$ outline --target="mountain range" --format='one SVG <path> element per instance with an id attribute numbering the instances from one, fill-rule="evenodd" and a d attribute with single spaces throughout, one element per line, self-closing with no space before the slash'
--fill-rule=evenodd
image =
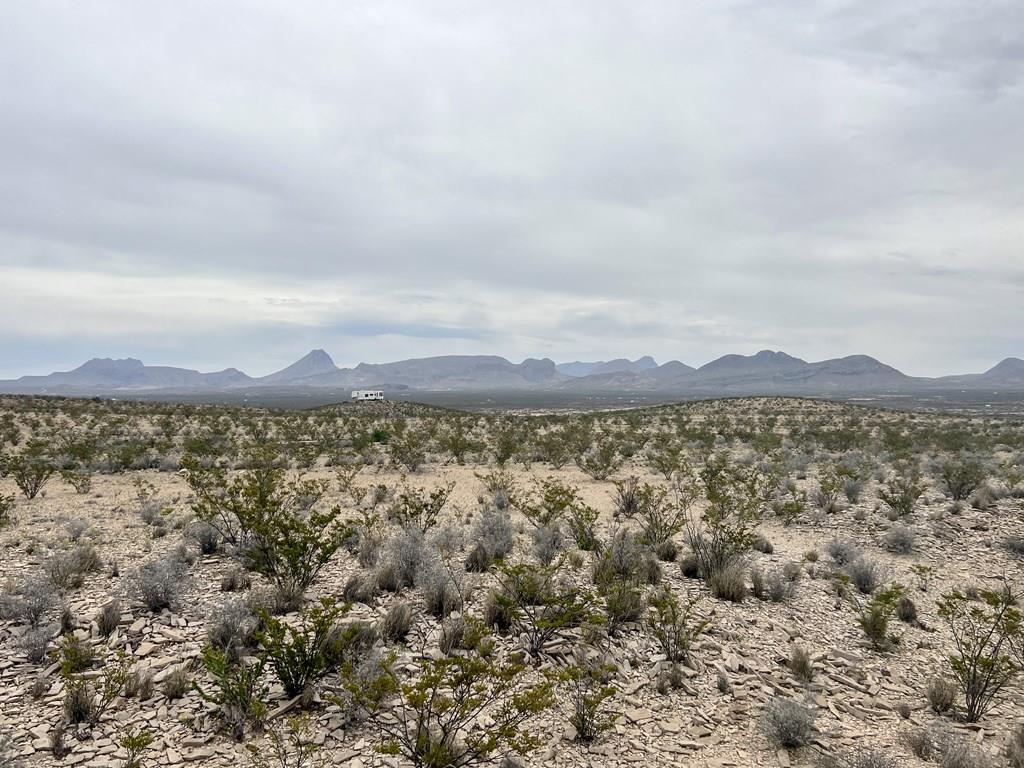
<path id="1" fill-rule="evenodd" d="M 1024 392 L 1024 359 L 1009 357 L 983 373 L 936 377 L 911 377 L 871 357 L 862 354 L 810 363 L 780 351 L 765 350 L 752 355 L 727 354 L 697 368 L 675 361 L 659 364 L 651 357 L 557 364 L 549 359 L 528 359 L 516 364 L 500 356 L 478 355 L 428 357 L 381 364 L 360 363 L 353 368 L 339 368 L 325 351 L 317 348 L 281 370 L 263 377 L 251 377 L 234 367 L 207 373 L 182 368 L 146 365 L 138 359 L 95 358 L 70 371 L 0 381 L 0 392 L 18 394 L 105 395 L 128 394 L 191 394 L 277 390 L 314 391 L 326 388 L 444 391 L 539 390 L 585 393 L 621 391 L 689 395 L 778 394 L 909 394 L 940 390 L 995 391 Z"/>

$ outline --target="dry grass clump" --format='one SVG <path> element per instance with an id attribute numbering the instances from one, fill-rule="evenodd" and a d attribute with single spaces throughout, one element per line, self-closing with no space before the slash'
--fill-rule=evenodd
<path id="1" fill-rule="evenodd" d="M 764 711 L 761 721 L 761 727 L 769 743 L 777 747 L 797 748 L 807 745 L 814 736 L 814 714 L 807 706 L 793 699 L 777 697 L 769 702 Z"/>

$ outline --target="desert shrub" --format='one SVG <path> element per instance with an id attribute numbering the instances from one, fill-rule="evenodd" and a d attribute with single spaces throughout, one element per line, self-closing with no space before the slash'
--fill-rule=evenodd
<path id="1" fill-rule="evenodd" d="M 880 500 L 887 505 L 896 517 L 905 517 L 912 513 L 917 502 L 924 491 L 924 487 L 915 471 L 900 475 L 895 475 L 887 480 L 884 486 L 879 489 L 878 494 Z"/>
<path id="2" fill-rule="evenodd" d="M 958 589 L 945 594 L 938 601 L 938 615 L 947 622 L 953 636 L 955 651 L 947 660 L 965 698 L 965 716 L 968 722 L 977 722 L 990 708 L 1001 691 L 1019 671 L 1010 653 L 1015 642 L 1019 642 L 1024 631 L 1024 622 L 1015 597 L 1007 590 L 979 590 L 979 601 L 972 601 Z"/>
<path id="3" fill-rule="evenodd" d="M 248 526 L 253 545 L 246 553 L 251 568 L 271 581 L 288 604 L 298 606 L 304 594 L 343 543 L 347 532 L 340 523 L 341 508 L 336 506 L 328 511 L 307 510 L 285 506 L 272 515 L 249 518 Z"/>
<path id="4" fill-rule="evenodd" d="M 863 594 L 870 594 L 874 592 L 885 578 L 885 570 L 878 562 L 864 556 L 862 556 L 844 565 L 843 571 L 849 578 L 851 583 Z"/>
<path id="5" fill-rule="evenodd" d="M 667 539 L 655 545 L 654 551 L 658 559 L 664 562 L 672 562 L 676 560 L 678 552 L 678 548 L 675 542 L 671 539 Z"/>
<path id="6" fill-rule="evenodd" d="M 119 624 L 121 615 L 121 606 L 119 600 L 115 599 L 105 603 L 97 614 L 94 620 L 101 636 L 106 637 L 112 634 Z"/>
<path id="7" fill-rule="evenodd" d="M 571 708 L 569 720 L 575 731 L 575 740 L 587 744 L 592 743 L 613 726 L 617 716 L 604 711 L 605 701 L 615 694 L 616 688 L 611 682 L 616 669 L 613 665 L 587 659 L 585 652 L 578 652 L 574 664 L 562 670 L 559 676 L 567 700 Z"/>
<path id="8" fill-rule="evenodd" d="M 8 455 L 0 455 L 0 470 L 12 477 L 16 485 L 26 498 L 31 500 L 38 495 L 46 483 L 57 470 L 48 452 L 45 444 L 42 440 L 33 439 L 28 441 L 20 453 Z"/>
<path id="9" fill-rule="evenodd" d="M 137 667 L 131 673 L 126 681 L 123 694 L 127 699 L 136 698 L 140 701 L 145 701 L 151 698 L 153 694 L 154 679 L 154 675 L 151 670 Z"/>
<path id="10" fill-rule="evenodd" d="M 88 529 L 88 525 L 85 521 L 76 518 L 68 521 L 65 526 L 68 534 L 69 541 L 73 542 L 78 542 L 81 537 Z"/>
<path id="11" fill-rule="evenodd" d="M 914 625 L 918 622 L 918 614 L 916 605 L 912 599 L 904 593 L 899 599 L 896 606 L 896 615 L 899 620 L 907 624 Z"/>
<path id="12" fill-rule="evenodd" d="M 11 523 L 13 518 L 12 513 L 14 506 L 14 495 L 8 495 L 0 494 L 0 529 L 2 529 Z"/>
<path id="13" fill-rule="evenodd" d="M 117 743 L 126 753 L 124 768 L 142 768 L 142 754 L 153 742 L 155 738 L 148 730 L 129 727 L 123 735 L 118 739 Z"/>
<path id="14" fill-rule="evenodd" d="M 378 593 L 377 579 L 371 574 L 356 573 L 349 577 L 342 590 L 342 596 L 345 601 L 370 605 L 375 601 Z"/>
<path id="15" fill-rule="evenodd" d="M 826 551 L 835 563 L 839 566 L 843 566 L 861 557 L 860 551 L 852 542 L 844 540 L 834 539 L 827 546 Z"/>
<path id="16" fill-rule="evenodd" d="M 1018 558 L 1024 558 L 1024 536 L 1018 535 L 1009 535 L 1000 542 L 1001 547 L 1012 556 Z"/>
<path id="17" fill-rule="evenodd" d="M 77 545 L 69 551 L 56 553 L 49 558 L 44 565 L 44 569 L 52 584 L 60 590 L 65 590 L 81 586 L 84 581 L 85 575 L 99 570 L 102 564 L 100 559 L 94 547 L 88 543 L 82 543 Z"/>
<path id="18" fill-rule="evenodd" d="M 513 496 L 512 503 L 535 528 L 549 528 L 561 522 L 570 506 L 579 502 L 578 491 L 575 487 L 564 484 L 553 478 L 540 479 L 532 493 Z"/>
<path id="19" fill-rule="evenodd" d="M 230 660 L 237 661 L 247 649 L 255 647 L 257 642 L 256 633 L 262 623 L 246 600 L 234 597 L 222 603 L 212 612 L 210 621 L 207 625 L 207 642 Z"/>
<path id="20" fill-rule="evenodd" d="M 541 744 L 541 740 L 524 728 L 528 720 L 552 706 L 555 700 L 551 681 L 529 684 L 522 683 L 523 663 L 470 651 L 463 654 L 435 656 L 419 655 L 407 677 L 399 677 L 392 655 L 382 660 L 372 685 L 363 678 L 347 676 L 346 688 L 356 703 L 366 711 L 368 719 L 384 738 L 378 750 L 403 758 L 418 766 L 468 766 L 487 762 L 492 755 L 514 751 L 524 755 Z M 489 728 L 483 729 L 474 727 L 484 714 L 489 718 Z"/>
<path id="21" fill-rule="evenodd" d="M 747 566 L 745 561 L 741 558 L 736 558 L 710 574 L 708 585 L 713 596 L 730 602 L 739 603 L 743 602 L 747 594 L 746 580 Z"/>
<path id="22" fill-rule="evenodd" d="M 643 596 L 636 581 L 616 579 L 602 587 L 599 591 L 604 605 L 604 610 L 609 634 L 614 635 L 621 626 L 627 623 L 638 621 L 643 615 L 645 607 Z"/>
<path id="23" fill-rule="evenodd" d="M 62 705 L 64 720 L 71 724 L 76 724 L 89 722 L 95 717 L 92 688 L 84 678 L 76 677 L 66 682 L 64 696 Z"/>
<path id="24" fill-rule="evenodd" d="M 860 608 L 857 622 L 874 649 L 883 649 L 888 647 L 893 643 L 888 634 L 889 623 L 903 594 L 903 587 L 894 584 L 883 590 L 877 590 Z"/>
<path id="25" fill-rule="evenodd" d="M 556 524 L 538 527 L 532 529 L 530 534 L 532 539 L 533 553 L 537 560 L 544 566 L 550 565 L 564 548 L 561 525 Z"/>
<path id="26" fill-rule="evenodd" d="M 926 698 L 931 709 L 938 714 L 942 714 L 951 710 L 955 703 L 958 687 L 955 682 L 943 677 L 934 677 L 929 680 L 926 689 Z"/>
<path id="27" fill-rule="evenodd" d="M 814 674 L 813 666 L 811 655 L 805 648 L 798 646 L 794 646 L 792 650 L 788 664 L 790 670 L 797 679 L 804 683 L 809 683 L 813 680 Z"/>
<path id="28" fill-rule="evenodd" d="M 221 591 L 226 592 L 234 592 L 247 590 L 252 586 L 252 580 L 248 573 L 241 567 L 235 566 L 231 568 L 221 577 L 220 586 Z"/>
<path id="29" fill-rule="evenodd" d="M 0 617 L 33 627 L 37 627 L 45 616 L 52 610 L 56 603 L 56 594 L 53 586 L 49 579 L 34 575 L 19 581 L 6 593 L 0 597 Z"/>
<path id="30" fill-rule="evenodd" d="M 470 536 L 470 540 L 476 543 L 476 547 L 482 548 L 490 561 L 501 560 L 511 553 L 515 544 L 516 534 L 515 526 L 507 512 L 502 511 L 496 507 L 485 507 L 475 520 Z"/>
<path id="31" fill-rule="evenodd" d="M 412 624 L 413 614 L 409 604 L 403 601 L 395 601 L 380 621 L 378 630 L 381 636 L 386 643 L 392 644 L 404 641 L 410 631 Z"/>
<path id="32" fill-rule="evenodd" d="M 265 719 L 267 712 L 264 701 L 269 689 L 263 682 L 264 661 L 260 657 L 251 661 L 234 662 L 227 655 L 210 645 L 202 649 L 201 662 L 206 671 L 213 679 L 215 688 L 211 692 L 207 692 L 197 684 L 192 685 L 204 700 L 216 706 L 218 715 L 223 725 L 237 741 L 243 741 L 247 726 L 260 727 Z"/>
<path id="33" fill-rule="evenodd" d="M 559 577 L 559 564 L 544 566 L 525 564 L 503 566 L 498 573 L 500 588 L 493 597 L 505 614 L 511 627 L 524 638 L 528 652 L 535 656 L 541 652 L 545 645 L 562 631 L 593 619 L 596 613 L 592 596 Z"/>
<path id="34" fill-rule="evenodd" d="M 87 471 L 66 469 L 60 471 L 61 478 L 73 488 L 77 494 L 81 495 L 88 494 L 92 487 L 92 475 Z"/>
<path id="35" fill-rule="evenodd" d="M 858 477 L 848 477 L 843 480 L 842 487 L 842 491 L 848 502 L 852 504 L 858 503 L 865 487 L 865 483 L 863 479 Z"/>
<path id="36" fill-rule="evenodd" d="M 779 747 L 796 748 L 804 746 L 812 739 L 814 731 L 814 716 L 809 708 L 797 701 L 788 698 L 776 697 L 766 705 L 761 721 L 761 727 L 768 741 L 774 746 Z"/>
<path id="37" fill-rule="evenodd" d="M 700 618 L 695 615 L 695 609 L 699 601 L 695 598 L 688 598 L 681 603 L 669 586 L 665 585 L 654 590 L 649 598 L 651 610 L 648 620 L 651 631 L 669 662 L 676 663 L 685 663 L 689 661 L 690 652 L 696 639 L 707 630 L 711 623 L 710 618 Z"/>
<path id="38" fill-rule="evenodd" d="M 245 745 L 248 752 L 252 768 L 325 768 L 328 759 L 320 754 L 322 747 L 317 741 L 317 735 L 312 725 L 310 715 L 304 715 L 288 717 L 283 724 L 277 724 L 267 728 L 265 745 L 250 743 Z"/>
<path id="39" fill-rule="evenodd" d="M 842 488 L 842 480 L 834 470 L 827 470 L 821 473 L 818 486 L 813 495 L 815 505 L 825 513 L 832 514 L 842 510 L 842 505 L 840 499 Z"/>
<path id="40" fill-rule="evenodd" d="M 177 666 L 168 673 L 163 682 L 163 690 L 165 697 L 169 700 L 175 700 L 184 697 L 192 687 L 192 676 L 186 666 Z"/>
<path id="41" fill-rule="evenodd" d="M 898 554 L 908 554 L 913 550 L 916 536 L 915 532 L 909 527 L 897 524 L 892 526 L 885 535 L 884 540 L 887 549 Z"/>
<path id="42" fill-rule="evenodd" d="M 192 522 L 186 530 L 186 537 L 197 544 L 201 553 L 205 555 L 216 553 L 219 548 L 221 539 L 220 534 L 216 528 L 208 522 L 204 520 L 198 520 Z"/>
<path id="43" fill-rule="evenodd" d="M 19 643 L 26 656 L 31 663 L 40 663 L 47 657 L 50 641 L 52 636 L 52 632 L 41 627 L 30 627 L 22 636 Z"/>
<path id="44" fill-rule="evenodd" d="M 93 647 L 86 641 L 79 638 L 74 633 L 68 633 L 62 636 L 58 651 L 58 657 L 61 674 L 65 677 L 79 673 L 91 668 L 96 661 L 96 653 Z"/>
<path id="45" fill-rule="evenodd" d="M 680 570 L 681 575 L 685 578 L 695 579 L 700 577 L 700 562 L 693 553 L 689 553 L 679 560 Z"/>
<path id="46" fill-rule="evenodd" d="M 288 695 L 295 696 L 312 686 L 327 672 L 331 662 L 328 652 L 327 642 L 331 639 L 337 620 L 347 612 L 347 608 L 338 606 L 327 599 L 302 611 L 298 625 L 289 624 L 265 613 L 260 617 L 264 627 L 256 636 L 264 648 L 264 656 Z"/>
<path id="47" fill-rule="evenodd" d="M 512 626 L 514 618 L 514 609 L 512 603 L 500 600 L 500 593 L 496 590 L 490 590 L 486 596 L 482 608 L 482 616 L 485 626 L 495 629 L 502 633 L 508 632 Z"/>
<path id="48" fill-rule="evenodd" d="M 616 442 L 607 438 L 599 438 L 596 443 L 580 454 L 576 456 L 576 462 L 582 471 L 594 480 L 604 480 L 620 468 L 624 462 L 624 457 L 619 454 Z"/>
<path id="49" fill-rule="evenodd" d="M 466 587 L 456 571 L 437 558 L 425 562 L 417 576 L 417 585 L 421 589 L 425 610 L 428 614 L 440 619 L 446 617 L 453 612 L 462 610 L 465 602 Z"/>
<path id="50" fill-rule="evenodd" d="M 397 592 L 404 588 L 414 586 L 416 575 L 425 557 L 425 542 L 423 533 L 416 526 L 396 531 L 387 541 L 377 568 L 378 585 L 384 590 Z"/>
<path id="51" fill-rule="evenodd" d="M 577 547 L 584 551 L 593 551 L 599 544 L 596 529 L 596 523 L 599 511 L 583 503 L 574 503 L 567 510 L 566 524 Z"/>
<path id="52" fill-rule="evenodd" d="M 174 610 L 177 605 L 186 571 L 185 566 L 175 557 L 168 555 L 145 563 L 136 572 L 133 582 L 133 589 L 144 605 L 150 612 L 158 612 L 166 608 Z"/>
<path id="53" fill-rule="evenodd" d="M 474 573 L 481 573 L 486 572 L 490 568 L 494 561 L 484 545 L 479 542 L 471 549 L 466 558 L 464 565 L 466 571 Z"/>
<path id="54" fill-rule="evenodd" d="M 762 509 L 769 495 L 770 479 L 757 468 L 731 464 L 723 457 L 709 457 L 698 474 L 709 504 L 700 522 L 688 513 L 684 524 L 686 539 L 699 563 L 701 576 L 709 581 L 717 573 L 733 564 L 737 557 L 749 551 L 756 536 L 755 529 L 761 520 Z"/>
<path id="55" fill-rule="evenodd" d="M 776 516 L 787 526 L 794 524 L 797 520 L 805 514 L 807 507 L 807 495 L 805 491 L 798 489 L 796 482 L 789 481 L 779 490 L 777 498 L 772 501 L 772 509 Z"/>
<path id="56" fill-rule="evenodd" d="M 938 470 L 938 476 L 941 486 L 949 497 L 956 502 L 965 500 L 984 482 L 986 473 L 984 466 L 979 460 L 968 457 L 961 457 L 954 459 L 948 459 L 941 464 Z"/>
<path id="57" fill-rule="evenodd" d="M 671 539 L 683 530 L 692 506 L 697 497 L 697 485 L 692 472 L 687 465 L 681 465 L 670 488 L 660 487 L 640 482 L 634 476 L 616 484 L 616 510 L 619 516 L 636 522 L 640 527 L 641 541 L 655 547 Z"/>
<path id="58" fill-rule="evenodd" d="M 131 660 L 122 653 L 105 664 L 96 680 L 92 683 L 82 675 L 61 671 L 64 678 L 65 696 L 63 704 L 65 720 L 71 724 L 86 723 L 94 727 L 117 699 L 122 696 L 131 676 Z"/>
<path id="59" fill-rule="evenodd" d="M 400 527 L 407 529 L 415 526 L 424 535 L 435 526 L 444 507 L 454 487 L 454 483 L 449 483 L 441 487 L 428 491 L 424 489 L 405 488 L 402 492 L 398 493 L 388 513 L 389 518 Z"/>
<path id="60" fill-rule="evenodd" d="M 406 429 L 399 435 L 387 435 L 383 442 L 387 443 L 388 451 L 393 461 L 404 467 L 410 472 L 416 472 L 426 460 L 426 449 L 429 443 L 429 436 L 424 430 Z"/>

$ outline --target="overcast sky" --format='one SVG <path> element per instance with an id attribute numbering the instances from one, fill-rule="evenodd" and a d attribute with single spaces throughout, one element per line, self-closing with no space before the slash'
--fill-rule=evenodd
<path id="1" fill-rule="evenodd" d="M 1020 0 L 651 2 L 260 2 L 35 1 L 5 4 L 0 35 L 0 377 L 67 369 L 93 356 L 138 357 L 149 363 L 267 373 L 320 346 L 341 365 L 452 353 L 596 359 L 646 354 L 698 365 L 724 353 L 779 349 L 810 360 L 863 352 L 917 375 L 979 371 L 1024 350 L 1024 8 Z"/>

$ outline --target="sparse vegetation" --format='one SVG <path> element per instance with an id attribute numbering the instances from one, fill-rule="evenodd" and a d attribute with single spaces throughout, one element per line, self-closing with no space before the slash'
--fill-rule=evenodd
<path id="1" fill-rule="evenodd" d="M 14 755 L 34 749 L 91 756 L 98 738 L 120 763 L 156 764 L 166 743 L 278 768 L 312 768 L 374 745 L 405 763 L 435 766 L 546 761 L 533 746 L 551 745 L 555 760 L 636 761 L 630 739 L 641 733 L 651 762 L 684 759 L 664 745 L 692 738 L 712 710 L 723 735 L 747 730 L 751 708 L 764 703 L 763 733 L 773 750 L 846 738 L 847 723 L 822 716 L 821 734 L 814 730 L 814 712 L 853 690 L 875 699 L 908 740 L 871 750 L 828 749 L 834 765 L 886 768 L 917 756 L 942 766 L 1022 763 L 1015 693 L 1024 654 L 1019 602 L 994 577 L 1019 590 L 1020 499 L 1024 497 L 1024 439 L 1011 421 L 984 413 L 968 418 L 777 398 L 716 401 L 594 413 L 458 413 L 405 402 L 297 411 L 52 398 L 2 398 L 3 456 L 24 455 L 30 441 L 64 482 L 42 485 L 30 501 L 9 473 L 0 478 L 0 546 L 6 561 L 0 589 L 0 667 L 13 692 Z M 982 719 L 986 734 L 980 750 L 951 735 L 959 728 L 917 727 L 935 712 L 939 721 Z M 725 749 L 754 764 L 763 743 L 726 737 Z M 325 595 L 352 603 L 353 619 Z M 859 730 L 874 739 L 877 727 L 866 719 Z M 29 724 L 46 721 L 49 732 L 28 733 Z M 770 698 L 784 689 L 807 700 Z M 795 759 L 819 760 L 814 746 Z"/>

